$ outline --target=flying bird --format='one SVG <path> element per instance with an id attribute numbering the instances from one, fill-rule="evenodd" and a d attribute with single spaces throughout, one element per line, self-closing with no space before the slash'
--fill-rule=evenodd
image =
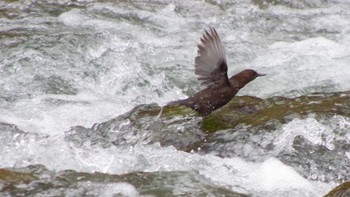
<path id="1" fill-rule="evenodd" d="M 202 36 L 198 45 L 198 54 L 195 60 L 195 73 L 198 77 L 198 79 L 205 88 L 194 95 L 182 100 L 172 102 L 169 104 L 178 104 L 190 107 L 198 112 L 202 115 L 205 116 L 209 114 L 213 111 L 225 105 L 236 95 L 239 90 L 259 76 L 265 76 L 251 69 L 244 70 L 235 75 L 230 78 L 227 75 L 227 65 L 225 49 L 216 30 L 212 27 L 207 31 L 206 29 Z"/>

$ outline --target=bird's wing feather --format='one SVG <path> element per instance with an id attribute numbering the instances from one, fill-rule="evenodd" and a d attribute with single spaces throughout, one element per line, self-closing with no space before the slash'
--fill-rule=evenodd
<path id="1" fill-rule="evenodd" d="M 225 56 L 225 50 L 217 33 L 215 29 L 211 27 L 210 32 L 206 31 L 205 32 L 200 40 L 202 41 L 198 46 L 198 54 L 195 60 L 195 74 L 198 75 L 198 79 L 202 84 L 207 86 L 228 85 L 230 84 L 227 75 L 227 65 Z"/>

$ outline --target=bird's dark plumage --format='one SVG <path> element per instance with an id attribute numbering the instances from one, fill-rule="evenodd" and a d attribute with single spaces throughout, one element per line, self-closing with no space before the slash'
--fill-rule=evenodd
<path id="1" fill-rule="evenodd" d="M 198 46 L 198 55 L 195 59 L 195 74 L 198 75 L 198 79 L 206 88 L 186 99 L 173 102 L 170 104 L 180 104 L 188 106 L 197 111 L 202 115 L 207 115 L 226 104 L 236 95 L 238 91 L 255 78 L 262 75 L 250 69 L 245 70 L 233 76 L 229 79 L 227 75 L 227 66 L 225 50 L 217 33 L 214 28 L 210 28 L 210 32 L 206 31 L 201 38 L 201 42 Z"/>

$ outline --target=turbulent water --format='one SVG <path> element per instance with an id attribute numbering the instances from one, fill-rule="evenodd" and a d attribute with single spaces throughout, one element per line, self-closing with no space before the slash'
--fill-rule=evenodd
<path id="1" fill-rule="evenodd" d="M 32 173 L 40 178 L 27 184 L 23 183 L 11 188 L 0 182 L 0 193 L 4 195 L 69 196 L 79 196 L 83 195 L 104 196 L 119 194 L 123 196 L 153 195 L 158 196 L 233 196 L 235 192 L 255 196 L 322 196 L 338 183 L 350 179 L 349 173 L 350 153 L 348 149 L 350 141 L 350 119 L 342 116 L 315 118 L 311 113 L 307 119 L 296 118 L 269 132 L 246 133 L 244 126 L 237 128 L 235 134 L 219 131 L 217 135 L 228 141 L 212 143 L 211 153 L 183 152 L 171 146 L 162 146 L 158 143 L 149 143 L 141 136 L 131 134 L 123 137 L 132 143 L 108 145 L 82 139 L 70 139 L 70 128 L 80 126 L 88 128 L 121 115 L 141 104 L 150 103 L 165 104 L 192 94 L 201 89 L 193 72 L 196 47 L 203 30 L 211 26 L 216 28 L 226 48 L 230 75 L 246 68 L 251 68 L 267 75 L 252 82 L 240 91 L 239 95 L 249 95 L 265 98 L 276 96 L 294 97 L 315 92 L 336 92 L 350 90 L 350 4 L 347 0 L 331 1 L 312 0 L 294 1 L 224 1 L 146 1 L 42 0 L 5 0 L 0 3 L 0 167 L 15 171 Z M 302 155 L 292 155 L 299 145 L 309 149 Z"/>

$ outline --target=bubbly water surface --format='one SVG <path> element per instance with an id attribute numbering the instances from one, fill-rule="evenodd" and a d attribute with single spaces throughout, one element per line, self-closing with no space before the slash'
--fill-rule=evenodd
<path id="1" fill-rule="evenodd" d="M 65 139 L 65 132 L 74 126 L 90 127 L 94 124 L 112 119 L 141 104 L 156 102 L 161 105 L 190 95 L 201 89 L 193 72 L 196 45 L 204 29 L 212 26 L 216 28 L 226 48 L 230 75 L 249 67 L 267 75 L 252 82 L 240 91 L 239 95 L 250 95 L 265 98 L 277 95 L 291 97 L 318 92 L 336 92 L 350 89 L 350 3 L 346 1 L 279 1 L 275 4 L 268 1 L 98 1 L 91 0 L 69 1 L 40 1 L 21 0 L 0 2 L 0 125 L 0 167 L 22 167 L 40 163 L 50 170 L 57 171 L 69 169 L 80 172 L 100 172 L 112 174 L 122 174 L 138 171 L 144 172 L 183 171 L 198 173 L 215 185 L 255 196 L 321 196 L 336 184 L 349 178 L 349 170 L 340 167 L 349 166 L 350 152 L 337 146 L 337 142 L 348 146 L 350 122 L 348 118 L 339 116 L 317 119 L 311 115 L 306 119 L 295 119 L 271 133 L 248 134 L 243 128 L 234 134 L 228 134 L 223 131 L 217 134 L 218 143 L 222 138 L 227 141 L 213 145 L 214 152 L 205 154 L 183 152 L 171 147 L 162 147 L 158 144 L 103 147 L 87 143 L 77 147 Z M 312 154 L 305 154 L 306 161 L 295 161 L 293 167 L 285 164 L 283 154 L 292 152 L 294 139 L 309 145 L 311 151 L 321 145 L 334 153 L 324 157 Z M 104 190 L 99 190 L 100 184 L 93 185 L 95 195 L 122 193 L 127 196 L 139 195 L 132 185 L 125 183 L 109 183 Z M 268 149 L 268 145 L 273 145 L 273 150 Z M 311 158 L 314 163 L 306 164 Z"/>

